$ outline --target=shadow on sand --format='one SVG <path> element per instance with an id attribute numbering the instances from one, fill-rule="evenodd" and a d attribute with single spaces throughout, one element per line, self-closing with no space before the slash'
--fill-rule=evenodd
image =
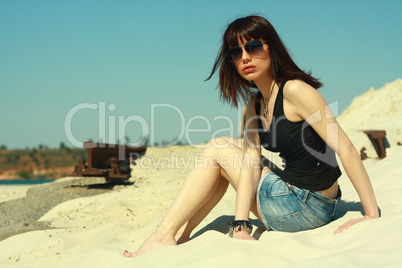
<path id="1" fill-rule="evenodd" d="M 195 234 L 191 236 L 191 240 L 192 239 L 201 235 L 207 231 L 215 230 L 223 234 L 228 234 L 229 230 L 229 222 L 232 222 L 234 219 L 234 215 L 224 215 L 217 218 L 207 225 L 201 229 L 196 232 Z M 253 237 L 257 239 L 261 236 L 262 233 L 266 230 L 263 224 L 257 219 L 252 219 L 251 218 L 250 223 L 258 227 L 254 232 Z"/>
<path id="2" fill-rule="evenodd" d="M 359 211 L 363 217 L 364 214 L 364 210 L 361 203 L 362 202 L 348 202 L 341 200 L 338 205 L 334 216 L 334 220 L 336 220 L 343 217 L 347 212 L 352 211 Z M 381 216 L 381 209 L 379 208 L 378 207 L 380 216 Z"/>
<path id="3" fill-rule="evenodd" d="M 191 240 L 201 235 L 207 231 L 215 230 L 223 234 L 228 234 L 229 230 L 228 226 L 230 222 L 234 220 L 234 215 L 224 215 L 217 218 L 191 236 Z M 340 219 L 350 211 L 359 211 L 363 217 L 364 211 L 361 202 L 349 202 L 341 200 L 338 205 L 334 216 L 334 220 Z M 264 225 L 257 219 L 250 219 L 250 223 L 257 227 L 253 233 L 253 237 L 258 240 L 266 229 Z M 380 214 L 381 216 L 381 211 L 379 208 Z"/>

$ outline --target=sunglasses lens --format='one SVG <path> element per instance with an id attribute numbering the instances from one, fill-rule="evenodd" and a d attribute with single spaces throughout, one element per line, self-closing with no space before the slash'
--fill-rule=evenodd
<path id="1" fill-rule="evenodd" d="M 229 60 L 233 61 L 231 62 L 236 62 L 240 60 L 242 55 L 242 48 L 241 48 L 237 46 L 238 47 L 234 47 L 229 50 L 228 54 Z"/>
<path id="2" fill-rule="evenodd" d="M 247 42 L 245 46 L 245 50 L 251 55 L 258 55 L 262 53 L 263 49 L 263 45 L 261 41 L 259 40 L 252 40 L 254 41 Z"/>
<path id="3" fill-rule="evenodd" d="M 260 55 L 263 51 L 263 43 L 259 40 L 254 40 L 247 42 L 244 46 L 244 47 L 247 53 L 253 56 Z M 232 47 L 228 52 L 228 57 L 230 61 L 235 63 L 241 59 L 243 51 L 241 47 L 237 46 L 236 47 Z"/>

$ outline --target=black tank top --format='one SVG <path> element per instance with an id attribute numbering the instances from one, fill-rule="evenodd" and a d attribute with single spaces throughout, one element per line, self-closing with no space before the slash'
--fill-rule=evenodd
<path id="1" fill-rule="evenodd" d="M 255 109 L 258 121 L 258 128 L 261 145 L 267 150 L 275 152 L 280 152 L 280 156 L 285 164 L 284 170 L 272 170 L 285 181 L 300 188 L 315 191 L 320 191 L 330 188 L 339 177 L 341 172 L 338 166 L 334 151 L 328 146 L 308 123 L 304 120 L 297 122 L 292 122 L 287 119 L 284 113 L 283 104 L 283 90 L 286 80 L 280 86 L 274 106 L 273 116 L 270 127 L 267 131 L 264 131 L 261 120 L 260 109 L 261 92 L 257 92 L 257 99 Z"/>

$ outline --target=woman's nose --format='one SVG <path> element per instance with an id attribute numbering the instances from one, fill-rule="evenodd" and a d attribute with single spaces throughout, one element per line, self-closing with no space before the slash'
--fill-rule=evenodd
<path id="1" fill-rule="evenodd" d="M 248 54 L 245 48 L 246 47 L 242 47 L 242 58 L 240 58 L 244 61 L 247 61 L 251 59 L 251 57 L 249 53 Z"/>

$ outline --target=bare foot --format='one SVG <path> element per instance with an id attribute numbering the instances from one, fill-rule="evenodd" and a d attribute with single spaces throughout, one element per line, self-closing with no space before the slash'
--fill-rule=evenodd
<path id="1" fill-rule="evenodd" d="M 233 234 L 233 238 L 237 239 L 250 240 L 257 240 L 249 234 L 246 229 L 244 229 L 240 231 L 234 231 Z"/>
<path id="2" fill-rule="evenodd" d="M 153 249 L 163 246 L 172 246 L 177 245 L 177 244 L 173 237 L 162 237 L 155 233 L 154 233 L 149 237 L 147 238 L 137 251 L 133 252 L 123 251 L 123 256 L 127 258 L 133 258 L 143 254 Z"/>

